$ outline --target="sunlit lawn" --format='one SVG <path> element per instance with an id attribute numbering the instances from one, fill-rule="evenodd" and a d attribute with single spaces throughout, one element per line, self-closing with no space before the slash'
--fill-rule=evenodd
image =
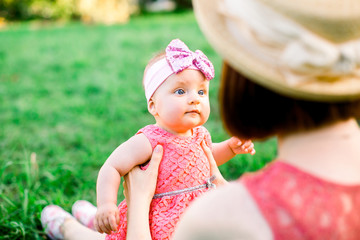
<path id="1" fill-rule="evenodd" d="M 42 231 L 39 219 L 42 208 L 49 203 L 59 204 L 69 211 L 74 201 L 78 199 L 87 199 L 95 204 L 95 184 L 98 170 L 107 157 L 116 147 L 135 133 L 141 127 L 154 122 L 152 117 L 147 111 L 146 102 L 141 84 L 143 70 L 148 60 L 155 53 L 162 50 L 174 38 L 181 38 L 192 50 L 201 49 L 214 62 L 217 76 L 211 82 L 211 116 L 206 126 L 212 134 L 213 142 L 224 140 L 228 137 L 223 129 L 218 109 L 217 96 L 221 60 L 208 43 L 197 26 L 195 18 L 190 11 L 176 14 L 152 15 L 133 18 L 127 25 L 107 26 L 92 26 L 75 23 L 42 25 L 31 23 L 15 24 L 0 32 L 0 239 L 47 239 Z M 227 179 L 235 179 L 244 172 L 257 169 L 274 156 L 275 152 L 274 140 L 263 143 L 256 143 L 257 153 L 254 157 L 246 155 L 239 156 L 220 168 Z M 123 198 L 119 191 L 119 201 Z"/>

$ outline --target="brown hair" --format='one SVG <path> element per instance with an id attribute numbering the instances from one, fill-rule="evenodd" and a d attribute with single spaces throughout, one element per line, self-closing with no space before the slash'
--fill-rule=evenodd
<path id="1" fill-rule="evenodd" d="M 223 63 L 222 77 L 219 97 L 223 121 L 228 132 L 241 138 L 261 139 L 280 134 L 285 134 L 312 129 L 336 122 L 342 120 L 346 120 L 353 117 L 360 118 L 360 99 L 355 101 L 337 103 L 315 102 L 295 99 L 278 94 L 259 85 L 250 80 L 227 64 Z"/>

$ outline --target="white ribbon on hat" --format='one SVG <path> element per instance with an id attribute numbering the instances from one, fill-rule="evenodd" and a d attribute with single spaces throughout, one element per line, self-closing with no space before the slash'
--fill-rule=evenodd
<path id="1" fill-rule="evenodd" d="M 280 65 L 289 68 L 291 72 L 282 70 L 290 84 L 296 84 L 306 80 L 310 76 L 314 77 L 319 76 L 360 75 L 360 39 L 353 41 L 340 44 L 334 44 L 311 32 L 300 25 L 256 0 L 223 0 L 219 6 L 221 10 L 227 17 L 228 28 L 241 44 L 247 45 L 246 49 L 254 52 L 254 54 L 270 63 L 274 64 L 274 59 L 278 58 Z M 254 46 L 254 42 L 260 43 L 265 47 L 266 51 L 262 51 L 261 46 Z M 246 41 L 245 37 L 251 41 Z M 279 50 L 281 52 L 279 57 Z"/>

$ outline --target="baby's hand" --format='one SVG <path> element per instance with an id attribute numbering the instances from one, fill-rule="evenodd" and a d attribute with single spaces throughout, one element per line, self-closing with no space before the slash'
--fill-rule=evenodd
<path id="1" fill-rule="evenodd" d="M 235 154 L 242 154 L 249 153 L 252 155 L 254 155 L 256 151 L 255 151 L 253 142 L 250 140 L 240 140 L 239 138 L 235 137 L 231 137 L 228 142 L 228 144 L 230 148 L 234 153 Z"/>
<path id="2" fill-rule="evenodd" d="M 112 203 L 108 203 L 98 207 L 95 217 L 94 222 L 94 226 L 97 231 L 101 233 L 111 234 L 111 231 L 116 231 L 118 225 L 120 221 L 119 211 L 117 205 Z"/>

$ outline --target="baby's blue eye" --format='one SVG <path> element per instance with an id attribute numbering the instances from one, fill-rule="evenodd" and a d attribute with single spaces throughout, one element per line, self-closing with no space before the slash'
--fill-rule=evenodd
<path id="1" fill-rule="evenodd" d="M 205 94 L 204 90 L 201 90 L 197 93 L 200 95 L 204 95 Z"/>
<path id="2" fill-rule="evenodd" d="M 185 94 L 185 91 L 183 89 L 179 89 L 175 91 L 175 93 L 180 95 Z"/>

